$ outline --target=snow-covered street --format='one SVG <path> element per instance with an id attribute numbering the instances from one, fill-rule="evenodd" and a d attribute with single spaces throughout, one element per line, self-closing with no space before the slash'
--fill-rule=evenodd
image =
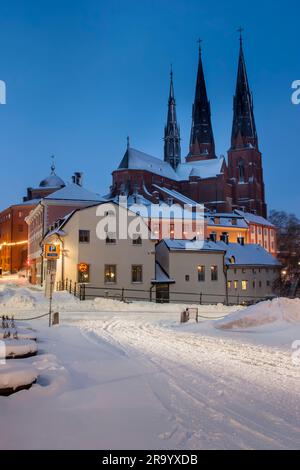
<path id="1" fill-rule="evenodd" d="M 291 343 L 300 338 L 300 301 L 283 301 L 278 306 L 275 301 L 259 307 L 273 312 L 273 318 L 267 316 L 263 325 L 232 330 L 223 325 L 232 315 L 219 322 L 204 319 L 199 323 L 179 324 L 180 306 L 143 304 L 129 305 L 103 300 L 80 303 L 70 296 L 58 293 L 56 299 L 61 312 L 61 325 L 48 329 L 45 320 L 37 320 L 31 323 L 37 331 L 39 354 L 24 361 L 35 366 L 39 373 L 39 380 L 30 390 L 22 391 L 8 397 L 0 397 L 0 449 L 22 448 L 89 449 L 246 449 L 251 448 L 296 449 L 300 447 L 300 365 L 293 364 Z M 22 288 L 11 288 L 14 294 L 5 288 L 0 295 L 1 309 L 5 311 L 12 306 L 14 295 L 18 300 L 17 316 L 24 318 L 46 309 L 41 292 Z M 200 315 L 216 319 L 238 309 L 220 306 L 201 306 Z M 289 320 L 274 318 L 279 307 L 289 314 Z M 246 308 L 240 315 L 245 319 Z"/>

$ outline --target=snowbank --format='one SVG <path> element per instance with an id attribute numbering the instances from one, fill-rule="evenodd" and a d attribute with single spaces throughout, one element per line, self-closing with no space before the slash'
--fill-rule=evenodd
<path id="1" fill-rule="evenodd" d="M 37 345 L 35 341 L 22 339 L 17 340 L 13 339 L 5 339 L 4 341 L 3 339 L 4 345 L 5 358 L 11 358 L 28 356 L 33 355 L 37 353 Z"/>
<path id="2" fill-rule="evenodd" d="M 0 367 L 0 390 L 11 389 L 15 390 L 20 387 L 30 385 L 37 379 L 38 375 L 37 370 L 32 366 L 24 363 L 20 361 L 10 361 Z"/>
<path id="3" fill-rule="evenodd" d="M 225 330 L 244 329 L 264 326 L 262 325 L 289 323 L 300 323 L 300 299 L 277 298 L 272 300 L 262 302 L 244 309 L 241 311 L 235 312 L 229 315 L 224 319 L 215 322 L 215 327 L 221 329 Z"/>

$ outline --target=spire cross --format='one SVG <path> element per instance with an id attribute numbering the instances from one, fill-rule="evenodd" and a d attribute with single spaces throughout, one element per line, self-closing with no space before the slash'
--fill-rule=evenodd
<path id="1" fill-rule="evenodd" d="M 201 54 L 202 46 L 201 47 L 203 40 L 199 38 L 197 42 L 198 44 L 199 50 L 199 54 Z"/>
<path id="2" fill-rule="evenodd" d="M 242 39 L 242 34 L 244 30 L 245 29 L 240 26 L 238 30 L 237 30 L 239 33 L 240 44 L 242 44 L 243 38 Z"/>
<path id="3" fill-rule="evenodd" d="M 53 172 L 54 174 L 55 168 L 54 158 L 55 158 L 53 154 L 51 157 L 52 162 L 51 167 L 52 174 Z"/>

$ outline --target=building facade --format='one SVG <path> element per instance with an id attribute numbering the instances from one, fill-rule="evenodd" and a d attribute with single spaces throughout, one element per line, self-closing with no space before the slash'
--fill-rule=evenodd
<path id="1" fill-rule="evenodd" d="M 99 225 L 111 210 L 116 207 L 115 216 L 116 227 L 119 227 L 120 220 L 126 219 L 126 229 L 133 224 L 137 227 L 142 225 L 147 235 L 149 230 L 142 218 L 124 208 L 113 203 L 104 203 L 75 211 L 44 237 L 42 244 L 59 244 L 61 256 L 56 265 L 55 274 L 55 283 L 71 281 L 72 285 L 79 284 L 86 284 L 86 296 L 96 296 L 122 298 L 139 299 L 149 299 L 151 288 L 155 279 L 155 240 L 152 240 L 150 235 L 145 238 L 138 237 L 138 233 L 134 236 L 121 238 L 119 231 L 104 231 L 100 237 Z M 89 286 L 94 287 L 89 292 Z"/>

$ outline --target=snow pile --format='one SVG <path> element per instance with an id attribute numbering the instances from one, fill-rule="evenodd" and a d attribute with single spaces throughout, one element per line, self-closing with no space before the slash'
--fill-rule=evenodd
<path id="1" fill-rule="evenodd" d="M 244 310 L 233 313 L 227 316 L 226 319 L 220 320 L 215 322 L 215 327 L 223 330 L 244 329 L 256 327 L 260 327 L 264 325 L 288 323 L 300 323 L 300 299 L 277 298 L 272 300 L 262 302 L 244 309 Z"/>
<path id="2" fill-rule="evenodd" d="M 20 387 L 30 385 L 35 382 L 38 376 L 37 370 L 32 366 L 24 363 L 20 361 L 10 361 L 0 367 L 0 390 L 11 389 L 15 390 Z"/>
<path id="3" fill-rule="evenodd" d="M 15 308 L 19 309 L 22 308 L 33 308 L 36 304 L 36 296 L 27 288 L 22 288 L 18 287 L 14 288 L 11 286 L 7 286 L 5 285 L 0 288 L 0 307 Z"/>
<path id="4" fill-rule="evenodd" d="M 21 339 L 5 339 L 4 341 L 3 339 L 4 345 L 5 358 L 11 358 L 29 356 L 33 355 L 37 353 L 37 346 L 36 341 Z"/>

